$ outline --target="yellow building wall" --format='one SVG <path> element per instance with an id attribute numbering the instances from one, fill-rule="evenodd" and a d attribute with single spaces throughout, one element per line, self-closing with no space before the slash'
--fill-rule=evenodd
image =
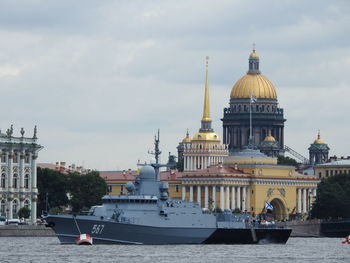
<path id="1" fill-rule="evenodd" d="M 296 186 L 276 185 L 252 185 L 251 188 L 251 207 L 250 209 L 252 213 L 257 214 L 264 212 L 265 202 L 271 203 L 272 200 L 277 199 L 281 201 L 286 208 L 285 215 L 286 216 L 291 213 L 295 213 L 296 205 L 297 193 Z M 284 190 L 285 195 L 282 194 L 283 190 L 281 189 L 285 189 Z"/>

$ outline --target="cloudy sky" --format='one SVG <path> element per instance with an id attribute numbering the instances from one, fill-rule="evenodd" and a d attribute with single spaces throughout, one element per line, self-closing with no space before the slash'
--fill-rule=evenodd
<path id="1" fill-rule="evenodd" d="M 91 168 L 106 170 L 135 168 L 138 158 L 142 161 L 151 159 L 146 152 L 153 147 L 153 136 L 159 127 L 161 134 L 161 145 L 164 161 L 169 151 L 176 154 L 176 147 L 188 128 L 192 136 L 199 128 L 203 101 L 205 65 L 205 56 L 210 56 L 209 73 L 211 108 L 214 129 L 221 135 L 223 108 L 228 106 L 230 92 L 233 85 L 247 70 L 249 52 L 254 42 L 259 54 L 262 73 L 273 82 L 277 90 L 280 106 L 284 108 L 286 117 L 285 144 L 305 155 L 320 128 L 322 137 L 331 148 L 330 155 L 350 155 L 349 143 L 350 125 L 349 105 L 350 94 L 350 1 L 297 1 L 293 0 L 259 1 L 202 1 L 169 1 L 55 0 L 0 0 L 0 81 L 1 109 L 0 127 L 3 132 L 13 123 L 16 136 L 20 136 L 20 128 L 24 126 L 27 136 L 32 136 L 34 125 L 38 125 L 39 143 L 45 147 L 39 154 L 39 162 L 49 162 L 64 161 Z"/>

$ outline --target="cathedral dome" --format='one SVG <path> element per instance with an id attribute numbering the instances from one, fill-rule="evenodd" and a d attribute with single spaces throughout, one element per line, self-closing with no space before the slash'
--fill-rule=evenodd
<path id="1" fill-rule="evenodd" d="M 316 140 L 314 140 L 314 144 L 325 144 L 324 140 L 322 138 L 321 140 L 320 133 L 319 131 L 318 134 L 318 135 Z"/>
<path id="2" fill-rule="evenodd" d="M 259 69 L 259 57 L 254 48 L 249 57 L 249 69 L 246 75 L 239 79 L 234 85 L 231 91 L 230 98 L 250 98 L 252 93 L 256 98 L 267 99 L 277 99 L 277 94 L 274 86 L 270 80 L 266 76 L 262 75 Z"/>
<path id="3" fill-rule="evenodd" d="M 256 98 L 277 99 L 277 94 L 274 86 L 264 75 L 260 74 L 247 74 L 244 76 L 235 83 L 231 91 L 230 98 L 250 98 L 251 92 Z"/>

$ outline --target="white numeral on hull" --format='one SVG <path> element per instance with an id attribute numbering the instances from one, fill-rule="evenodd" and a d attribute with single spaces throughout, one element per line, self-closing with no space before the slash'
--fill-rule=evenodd
<path id="1" fill-rule="evenodd" d="M 91 234 L 101 234 L 105 226 L 103 225 L 95 225 L 97 224 L 93 225 L 93 227 L 91 231 Z"/>

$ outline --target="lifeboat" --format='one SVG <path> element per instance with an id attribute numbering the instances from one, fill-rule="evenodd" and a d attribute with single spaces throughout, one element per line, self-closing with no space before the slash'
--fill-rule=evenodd
<path id="1" fill-rule="evenodd" d="M 349 235 L 345 237 L 344 241 L 341 242 L 344 244 L 350 244 L 350 235 Z"/>
<path id="2" fill-rule="evenodd" d="M 91 245 L 93 244 L 93 240 L 91 236 L 88 234 L 80 234 L 76 239 L 76 244 L 79 245 Z"/>

